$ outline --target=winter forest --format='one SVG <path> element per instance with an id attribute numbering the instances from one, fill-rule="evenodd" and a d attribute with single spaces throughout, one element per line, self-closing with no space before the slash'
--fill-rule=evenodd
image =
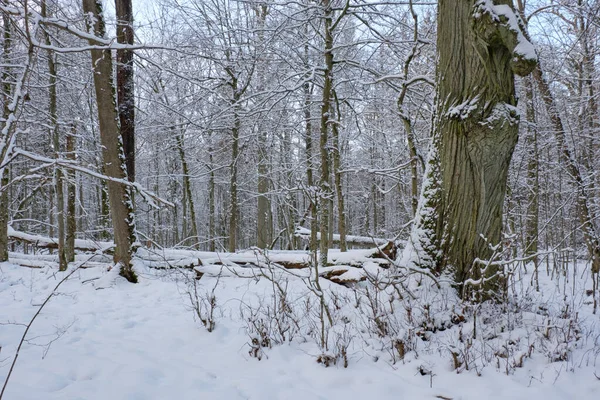
<path id="1" fill-rule="evenodd" d="M 600 397 L 600 172 L 600 1 L 591 0 L 0 0 L 0 399 L 32 399 L 401 399 L 594 399 Z"/>

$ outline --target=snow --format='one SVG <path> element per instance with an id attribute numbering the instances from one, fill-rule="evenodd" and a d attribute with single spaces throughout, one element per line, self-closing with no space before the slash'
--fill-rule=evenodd
<path id="1" fill-rule="evenodd" d="M 429 399 L 442 398 L 463 399 L 595 399 L 600 393 L 600 383 L 593 374 L 600 375 L 599 354 L 600 317 L 591 314 L 591 305 L 582 288 L 590 283 L 579 277 L 575 286 L 570 280 L 563 296 L 563 283 L 551 281 L 540 271 L 542 292 L 522 298 L 543 304 L 547 314 L 522 312 L 523 327 L 508 332 L 497 329 L 497 338 L 486 341 L 473 341 L 473 346 L 492 346 L 514 339 L 520 349 L 527 349 L 527 340 L 534 344 L 535 326 L 552 319 L 552 326 L 563 327 L 566 322 L 556 317 L 566 302 L 577 310 L 580 324 L 583 328 L 581 341 L 572 343 L 568 362 L 549 362 L 539 348 L 509 375 L 492 365 L 479 369 L 480 377 L 474 369 L 456 374 L 450 362 L 449 349 L 457 349 L 459 332 L 469 336 L 469 323 L 434 334 L 429 341 L 417 340 L 417 350 L 408 352 L 404 360 L 393 363 L 377 338 L 359 335 L 366 317 L 348 304 L 340 310 L 354 321 L 344 326 L 352 330 L 348 369 L 339 364 L 326 368 L 315 361 L 321 351 L 312 339 L 299 333 L 292 342 L 266 347 L 261 361 L 249 356 L 250 342 L 246 321 L 248 308 L 272 301 L 272 283 L 266 279 L 245 279 L 234 276 L 214 278 L 206 276 L 196 283 L 201 294 L 214 289 L 217 301 L 216 328 L 211 334 L 194 317 L 188 294 L 190 281 L 185 269 L 158 270 L 150 268 L 137 259 L 135 266 L 141 283 L 131 285 L 119 277 L 112 277 L 114 283 L 98 291 L 94 284 L 111 273 L 97 267 L 77 271 L 60 287 L 31 327 L 6 390 L 4 400 L 59 399 L 224 399 Z M 24 326 L 65 274 L 40 263 L 42 268 L 32 269 L 5 263 L 0 263 L 0 384 L 4 382 Z M 309 295 L 304 280 L 289 276 L 288 284 L 289 298 L 301 306 Z M 353 297 L 353 290 L 322 280 L 323 291 Z M 441 292 L 422 292 L 432 304 L 452 302 L 452 296 Z M 443 312 L 432 307 L 433 320 L 441 320 Z M 527 288 L 531 275 L 525 275 L 519 284 Z M 557 346 L 547 351 L 560 351 L 560 342 L 547 342 Z M 433 375 L 421 376 L 418 369 L 431 371 Z M 576 276 L 584 276 L 582 263 Z M 49 255 L 40 257 L 40 261 L 49 261 Z M 522 354 L 516 351 L 511 357 L 519 358 Z M 417 303 L 411 303 L 417 316 Z M 571 296 L 571 284 L 576 295 Z"/>
<path id="2" fill-rule="evenodd" d="M 449 107 L 446 113 L 447 117 L 453 119 L 466 120 L 471 114 L 473 112 L 477 110 L 480 95 L 477 95 L 474 97 L 466 100 L 462 103 L 458 105 L 452 106 Z"/>
<path id="3" fill-rule="evenodd" d="M 492 20 L 502 24 L 517 35 L 516 40 L 516 44 L 513 52 L 524 59 L 533 61 L 537 60 L 537 55 L 535 51 L 535 47 L 526 38 L 523 32 L 525 25 L 521 19 L 508 4 L 494 4 L 492 0 L 478 0 L 475 5 L 475 11 L 474 16 L 476 19 L 485 14 L 489 14 L 491 16 Z"/>

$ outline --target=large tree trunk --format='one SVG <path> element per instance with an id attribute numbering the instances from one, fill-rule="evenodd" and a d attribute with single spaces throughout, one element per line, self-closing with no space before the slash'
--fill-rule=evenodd
<path id="1" fill-rule="evenodd" d="M 121 134 L 127 172 L 127 177 L 131 182 L 135 182 L 135 112 L 133 56 L 133 50 L 129 49 L 118 49 L 116 53 L 117 69 L 117 100 L 119 115 Z M 117 20 L 116 35 L 118 44 L 132 45 L 134 42 L 133 19 L 132 0 L 115 0 L 115 7 Z"/>
<path id="2" fill-rule="evenodd" d="M 114 93 L 112 59 L 110 50 L 92 49 L 91 54 L 101 142 L 103 158 L 103 172 L 110 177 L 123 180 L 127 179 L 126 169 L 122 161 L 124 156 L 121 142 L 118 116 Z M 108 180 L 107 184 L 110 209 L 116 247 L 114 255 L 114 261 L 121 269 L 119 273 L 131 282 L 137 282 L 137 277 L 131 265 L 131 256 L 134 231 L 134 222 L 133 209 L 129 187 L 118 182 Z M 95 0 L 82 0 L 84 13 L 93 17 L 89 22 L 90 29 L 97 37 L 104 37 L 105 27 L 102 11 L 101 4 Z M 89 44 L 95 44 L 92 39 Z"/>
<path id="3" fill-rule="evenodd" d="M 479 280 L 484 266 L 479 260 L 489 260 L 493 254 L 491 247 L 501 243 L 502 213 L 509 165 L 518 135 L 518 118 L 513 73 L 524 75 L 529 74 L 537 61 L 522 33 L 524 27 L 513 11 L 512 0 L 498 0 L 495 5 L 490 2 L 469 0 L 440 0 L 438 12 L 438 36 L 437 99 L 433 156 L 435 161 L 439 156 L 439 175 L 429 165 L 428 178 L 436 177 L 438 190 L 433 190 L 429 181 L 423 187 L 439 197 L 432 199 L 422 195 L 421 204 L 433 206 L 433 212 L 419 218 L 413 229 L 417 231 L 429 228 L 433 230 L 433 240 L 442 251 L 432 260 L 438 272 L 450 267 L 460 288 L 469 278 L 489 289 L 493 288 L 495 269 L 489 265 L 484 274 L 488 279 Z"/>

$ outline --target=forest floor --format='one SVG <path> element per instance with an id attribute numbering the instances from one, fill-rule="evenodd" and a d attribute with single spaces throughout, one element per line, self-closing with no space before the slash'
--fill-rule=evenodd
<path id="1" fill-rule="evenodd" d="M 139 284 L 129 284 L 121 278 L 111 280 L 102 263 L 78 270 L 58 288 L 29 329 L 2 400 L 105 399 L 224 399 L 288 400 L 335 399 L 600 399 L 600 316 L 592 314 L 591 284 L 583 262 L 565 276 L 557 272 L 553 279 L 541 270 L 539 292 L 530 287 L 531 269 L 512 282 L 511 306 L 461 307 L 451 292 L 422 283 L 412 289 L 418 298 L 387 298 L 363 281 L 354 290 L 322 279 L 322 287 L 332 313 L 333 325 L 325 330 L 328 350 L 322 350 L 319 299 L 301 276 L 279 276 L 275 281 L 285 292 L 284 298 L 273 280 L 264 277 L 204 276 L 196 282 L 193 272 L 181 269 L 159 270 L 137 259 L 135 267 L 140 276 Z M 27 268 L 11 263 L 0 263 L 0 386 L 4 383 L 26 325 L 66 273 L 41 260 L 37 268 Z M 326 355 L 337 363 L 328 367 L 316 361 Z M 215 327 L 210 333 L 197 315 Z"/>

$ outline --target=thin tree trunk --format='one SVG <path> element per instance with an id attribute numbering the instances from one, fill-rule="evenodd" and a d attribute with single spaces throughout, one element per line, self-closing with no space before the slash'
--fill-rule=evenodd
<path id="1" fill-rule="evenodd" d="M 258 165 L 257 169 L 258 179 L 257 187 L 258 191 L 257 208 L 257 246 L 262 249 L 267 249 L 271 244 L 272 240 L 272 218 L 271 203 L 268 194 L 269 191 L 267 133 L 262 118 L 258 124 Z M 258 42 L 257 47 L 261 49 L 264 44 L 264 30 L 266 18 L 268 14 L 268 6 L 264 3 L 255 7 L 255 11 L 258 21 Z M 264 85 L 266 77 L 266 62 L 261 59 L 257 61 L 257 78 L 258 84 L 257 91 L 261 93 L 264 89 Z"/>
<path id="2" fill-rule="evenodd" d="M 592 260 L 592 273 L 600 273 L 600 242 L 598 234 L 593 223 L 594 217 L 588 204 L 589 200 L 589 194 L 587 193 L 581 172 L 566 142 L 564 126 L 554 99 L 547 82 L 544 78 L 540 67 L 538 66 L 534 71 L 533 75 L 550 118 L 559 152 L 559 156 L 574 184 L 577 192 L 577 199 L 579 223 L 582 230 L 587 248 Z"/>
<path id="3" fill-rule="evenodd" d="M 529 191 L 526 222 L 525 255 L 530 256 L 534 255 L 538 252 L 539 232 L 538 222 L 539 218 L 539 160 L 537 134 L 537 124 L 533 100 L 533 83 L 531 78 L 525 78 L 524 83 L 525 87 L 527 128 L 526 147 L 528 152 L 527 175 L 527 182 Z M 534 256 L 533 260 L 537 272 L 538 262 L 538 257 Z"/>
<path id="4" fill-rule="evenodd" d="M 215 216 L 215 183 L 214 162 L 213 157 L 212 136 L 210 132 L 208 137 L 209 145 L 208 152 L 209 150 L 209 183 L 208 181 L 209 189 L 209 230 L 208 234 L 209 238 L 209 250 L 213 252 L 215 251 L 215 239 L 216 235 Z"/>
<path id="5" fill-rule="evenodd" d="M 129 49 L 119 49 L 116 51 L 117 73 L 117 100 L 119 115 L 120 127 L 127 172 L 127 177 L 131 182 L 135 182 L 135 103 L 133 57 L 133 50 Z M 132 0 L 115 0 L 115 6 L 117 22 L 116 32 L 117 42 L 125 45 L 133 45 L 134 40 Z"/>
<path id="6" fill-rule="evenodd" d="M 304 66 L 307 71 L 306 81 L 303 86 L 304 94 L 304 111 L 305 133 L 306 173 L 307 179 L 310 221 L 310 226 L 311 234 L 309 242 L 309 248 L 311 253 L 314 257 L 313 263 L 317 264 L 317 250 L 318 246 L 317 237 L 318 226 L 317 213 L 315 189 L 315 183 L 313 173 L 314 168 L 313 161 L 312 112 L 311 114 L 311 89 L 309 81 L 310 76 L 309 67 L 309 51 L 308 38 L 304 48 Z M 305 33 L 307 37 L 308 24 L 305 27 Z"/>
<path id="7" fill-rule="evenodd" d="M 9 175 L 8 166 L 0 167 L 0 262 L 8 260 L 8 230 L 9 214 L 8 210 L 9 202 L 9 195 L 8 191 Z M 2 16 L 3 24 L 3 43 L 4 65 L 2 69 L 2 91 L 3 115 L 5 122 L 11 112 L 9 106 L 10 100 L 11 86 L 9 80 L 9 73 L 8 69 L 10 64 L 10 60 L 9 56 L 11 52 L 11 21 L 7 14 L 3 12 Z M 3 145 L 7 147 L 7 138 L 2 138 L 4 142 Z M 4 157 L 0 157 L 0 164 L 4 163 Z M 2 153 L 0 156 L 4 156 Z"/>
<path id="8" fill-rule="evenodd" d="M 340 164 L 341 148 L 339 138 L 339 125 L 341 122 L 341 112 L 339 102 L 337 95 L 334 90 L 334 95 L 336 102 L 336 107 L 337 121 L 332 125 L 333 155 L 333 165 L 335 180 L 335 185 L 337 201 L 338 217 L 338 229 L 340 237 L 340 252 L 347 252 L 346 233 L 346 214 L 342 182 L 342 174 L 340 171 Z"/>
<path id="9" fill-rule="evenodd" d="M 56 217 L 58 228 L 58 249 L 57 249 L 59 264 L 59 271 L 66 271 L 68 265 L 65 253 L 65 220 L 64 211 L 65 207 L 64 194 L 64 186 L 63 171 L 59 168 L 55 168 L 54 172 L 55 178 L 55 184 L 54 191 L 56 195 Z M 55 55 L 52 50 L 48 50 L 49 92 L 49 110 L 52 142 L 55 158 L 60 158 L 60 133 L 57 118 L 57 67 L 55 61 Z M 41 7 L 41 14 L 44 18 L 48 16 L 46 1 L 42 0 Z M 43 30 L 45 42 L 47 46 L 51 46 L 51 41 L 47 30 Z"/>
<path id="10" fill-rule="evenodd" d="M 110 177 L 125 180 L 127 179 L 127 173 L 122 161 L 124 156 L 120 138 L 119 123 L 114 94 L 112 59 L 110 50 L 92 49 L 91 54 L 96 98 L 104 167 L 104 172 Z M 120 268 L 120 274 L 131 282 L 137 282 L 137 276 L 131 264 L 132 246 L 134 239 L 134 224 L 133 207 L 129 187 L 114 181 L 108 181 L 107 185 L 114 236 L 116 247 L 114 254 L 114 261 Z M 105 26 L 100 3 L 95 0 L 82 0 L 84 13 L 94 18 L 88 21 L 90 29 L 96 37 L 105 37 Z M 95 44 L 94 40 L 90 40 L 91 45 Z"/>
<path id="11" fill-rule="evenodd" d="M 191 227 L 190 236 L 194 237 L 195 242 L 194 247 L 198 250 L 198 232 L 196 218 L 195 208 L 192 193 L 189 173 L 189 169 L 185 155 L 183 133 L 178 133 L 176 136 L 177 145 L 183 172 L 183 183 L 184 197 L 187 201 L 187 204 L 183 204 L 183 211 L 189 206 L 190 216 L 189 218 Z"/>
<path id="12" fill-rule="evenodd" d="M 75 180 L 77 175 L 73 172 L 67 172 L 67 197 L 66 220 L 65 254 L 66 262 L 75 262 L 75 255 L 74 251 L 75 247 L 76 223 L 76 187 Z M 71 134 L 67 135 L 66 142 L 67 159 L 75 161 L 76 157 L 75 149 L 76 135 L 76 127 L 73 123 Z"/>
<path id="13" fill-rule="evenodd" d="M 410 11 L 414 22 L 413 29 L 413 45 L 410 53 L 405 61 L 403 68 L 403 72 L 402 89 L 397 101 L 398 111 L 402 120 L 407 138 L 407 142 L 408 146 L 411 165 L 411 206 L 413 219 L 416 215 L 419 197 L 418 180 L 418 159 L 414 133 L 412 123 L 409 115 L 404 103 L 409 87 L 409 80 L 408 80 L 410 65 L 415 56 L 417 55 L 419 43 L 418 30 L 418 15 L 414 10 L 412 0 L 410 0 Z"/>
<path id="14" fill-rule="evenodd" d="M 228 248 L 229 252 L 235 252 L 237 245 L 238 212 L 237 167 L 239 152 L 239 136 L 241 124 L 240 118 L 238 114 L 238 103 L 239 98 L 237 95 L 237 79 L 234 79 L 232 86 L 234 93 L 234 98 L 231 106 L 234 108 L 234 124 L 231 131 L 232 141 L 230 176 L 230 198 L 229 233 Z"/>
<path id="15" fill-rule="evenodd" d="M 330 177 L 329 160 L 329 133 L 328 133 L 330 121 L 333 71 L 333 38 L 331 29 L 333 23 L 332 10 L 330 0 L 323 0 L 324 16 L 324 58 L 325 66 L 321 108 L 320 137 L 321 173 L 320 182 L 319 214 L 320 216 L 320 247 L 319 264 L 324 267 L 327 266 L 328 251 L 329 243 L 329 203 L 331 200 L 331 188 L 329 182 Z"/>

